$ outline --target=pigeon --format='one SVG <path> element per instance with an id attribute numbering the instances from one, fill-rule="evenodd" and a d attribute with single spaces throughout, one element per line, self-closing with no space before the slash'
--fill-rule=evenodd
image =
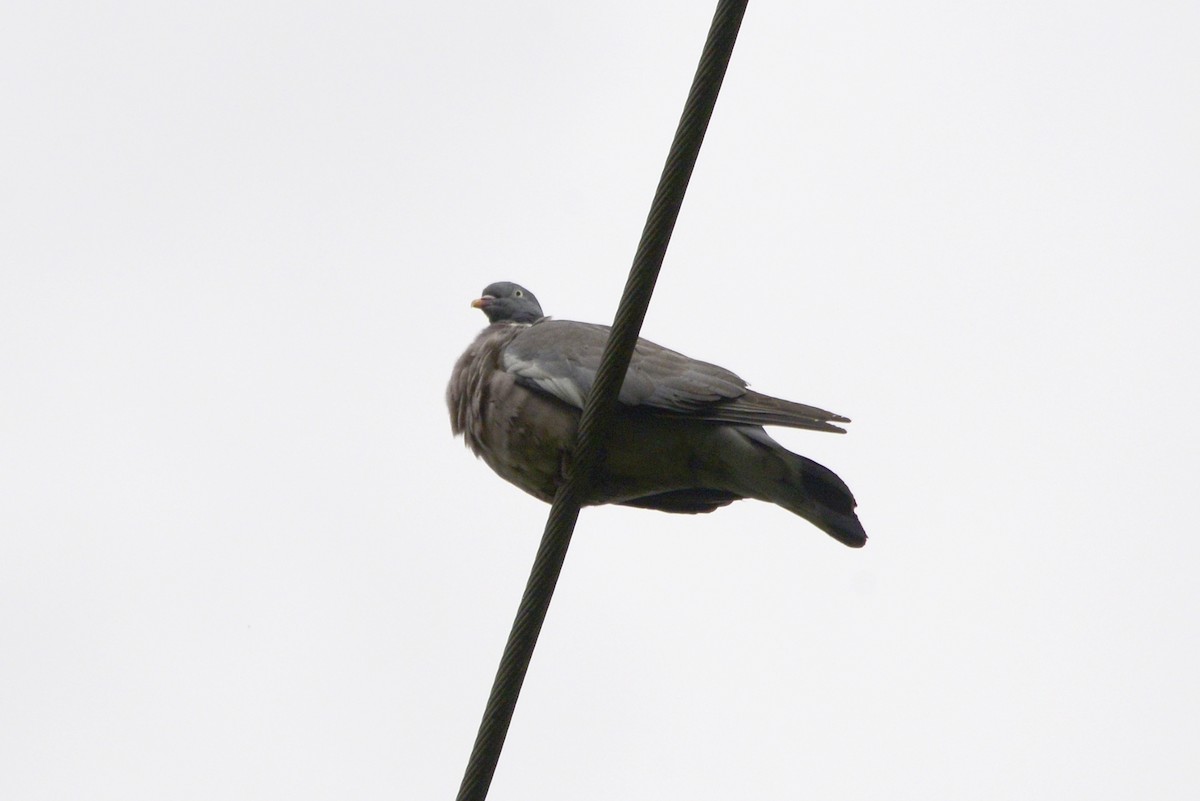
<path id="1" fill-rule="evenodd" d="M 848 486 L 831 470 L 778 444 L 762 427 L 769 425 L 840 433 L 849 419 L 822 409 L 757 393 L 733 372 L 639 338 L 618 397 L 618 409 L 584 505 L 615 504 L 677 513 L 708 513 L 742 498 L 770 502 L 800 516 L 848 547 L 863 547 L 867 536 L 854 511 L 857 504 Z M 609 326 L 547 318 L 532 291 L 510 281 L 490 284 L 470 306 L 481 309 L 490 322 L 456 362 L 447 390 L 452 432 L 501 477 L 542 501 L 551 502 L 565 477 L 582 408 L 594 381 L 610 330 Z"/>

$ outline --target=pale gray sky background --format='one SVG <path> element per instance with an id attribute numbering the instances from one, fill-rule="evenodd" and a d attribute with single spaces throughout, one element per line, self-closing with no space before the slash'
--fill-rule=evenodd
<path id="1" fill-rule="evenodd" d="M 548 508 L 498 479 L 451 437 L 442 394 L 452 362 L 485 321 L 466 304 L 493 280 L 521 281 L 559 318 L 610 321 L 711 16 L 714 3 L 18 3 L 0 12 L 0 216 L 0 797 L 7 799 L 434 799 L 454 796 Z M 738 371 L 762 391 L 828 407 L 855 419 L 848 436 L 778 431 L 783 442 L 837 470 L 855 490 L 871 542 L 852 552 L 780 509 L 751 501 L 699 518 L 623 509 L 585 510 L 493 786 L 492 799 L 1193 799 L 1200 790 L 1200 544 L 1194 512 L 1200 468 L 1200 109 L 1200 7 L 1189 2 L 792 3 L 752 2 L 644 331 L 649 339 Z"/>

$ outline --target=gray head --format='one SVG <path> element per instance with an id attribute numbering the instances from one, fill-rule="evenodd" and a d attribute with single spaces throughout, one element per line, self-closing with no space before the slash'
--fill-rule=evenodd
<path id="1" fill-rule="evenodd" d="M 490 323 L 504 322 L 533 323 L 544 316 L 539 302 L 531 292 L 520 285 L 510 282 L 496 282 L 483 289 L 483 296 L 471 302 L 471 306 L 482 310 L 488 318 Z"/>

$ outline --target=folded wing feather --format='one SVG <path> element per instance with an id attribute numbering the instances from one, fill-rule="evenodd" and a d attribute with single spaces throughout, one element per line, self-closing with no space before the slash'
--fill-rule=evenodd
<path id="1" fill-rule="evenodd" d="M 618 398 L 622 405 L 717 422 L 751 425 L 772 425 L 833 432 L 844 431 L 830 422 L 849 422 L 846 418 L 816 407 L 767 396 L 747 389 L 745 381 L 727 369 L 691 358 L 640 338 Z M 515 376 L 520 383 L 553 396 L 580 409 L 594 381 L 610 328 L 602 325 L 545 319 L 526 328 L 505 347 L 502 362 L 504 369 Z"/>

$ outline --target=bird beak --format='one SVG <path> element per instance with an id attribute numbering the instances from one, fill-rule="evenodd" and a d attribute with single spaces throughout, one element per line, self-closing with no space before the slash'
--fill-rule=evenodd
<path id="1" fill-rule="evenodd" d="M 471 308 L 484 309 L 495 299 L 494 296 L 487 295 L 472 301 L 470 304 Z"/>

